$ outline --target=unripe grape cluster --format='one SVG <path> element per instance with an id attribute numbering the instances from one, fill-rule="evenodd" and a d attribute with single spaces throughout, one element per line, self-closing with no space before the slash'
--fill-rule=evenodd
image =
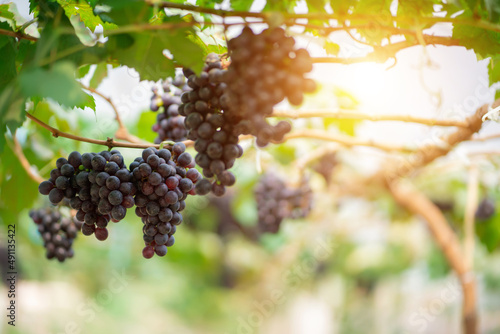
<path id="1" fill-rule="evenodd" d="M 153 95 L 151 99 L 150 109 L 155 112 L 159 111 L 156 124 L 153 125 L 152 130 L 158 134 L 158 137 L 154 140 L 157 144 L 168 140 L 176 142 L 186 140 L 187 135 L 187 131 L 184 124 L 184 117 L 179 115 L 178 108 L 181 103 L 180 96 L 183 92 L 187 92 L 191 89 L 186 85 L 186 81 L 183 75 L 181 73 L 171 81 L 166 79 L 163 83 L 163 93 L 159 93 L 157 87 L 153 87 Z"/>
<path id="2" fill-rule="evenodd" d="M 183 219 L 181 212 L 186 207 L 185 200 L 189 194 L 195 195 L 194 186 L 202 176 L 194 167 L 194 162 L 190 154 L 185 152 L 186 146 L 181 142 L 173 145 L 172 152 L 166 149 L 147 148 L 142 152 L 142 156 L 137 158 L 130 166 L 138 189 L 135 199 L 136 207 L 136 213 L 141 219 L 143 223 L 143 239 L 146 244 L 142 254 L 146 258 L 150 258 L 154 255 L 163 256 L 167 253 L 167 248 L 173 245 L 175 241 L 174 235 L 178 225 L 182 223 Z"/>
<path id="3" fill-rule="evenodd" d="M 279 27 L 267 29 L 256 35 L 249 27 L 245 27 L 240 35 L 228 42 L 228 46 L 231 62 L 221 81 L 225 83 L 227 87 L 220 99 L 221 107 L 234 125 L 234 135 L 249 134 L 256 136 L 258 146 L 265 146 L 271 141 L 281 141 L 284 135 L 290 131 L 291 127 L 288 122 L 282 121 L 273 126 L 266 121 L 266 117 L 272 114 L 275 105 L 287 98 L 291 105 L 300 105 L 303 101 L 303 94 L 315 91 L 317 84 L 312 80 L 303 76 L 312 70 L 312 60 L 306 49 L 295 49 L 295 39 L 286 35 L 285 31 Z"/>
<path id="4" fill-rule="evenodd" d="M 278 233 L 282 221 L 286 218 L 297 219 L 305 216 L 310 212 L 312 203 L 312 191 L 306 179 L 302 179 L 299 187 L 290 187 L 279 177 L 271 173 L 267 173 L 260 178 L 254 189 L 254 193 L 257 204 L 258 214 L 258 227 L 261 232 Z"/>
<path id="5" fill-rule="evenodd" d="M 71 218 L 63 217 L 59 211 L 55 208 L 43 208 L 45 209 L 30 210 L 29 215 L 38 227 L 38 230 L 43 240 L 43 244 L 46 250 L 46 255 L 47 259 L 57 258 L 58 261 L 63 262 L 68 258 L 72 258 L 74 255 L 74 251 L 72 247 L 73 242 L 82 226 L 83 222 L 79 221 L 74 217 Z"/>

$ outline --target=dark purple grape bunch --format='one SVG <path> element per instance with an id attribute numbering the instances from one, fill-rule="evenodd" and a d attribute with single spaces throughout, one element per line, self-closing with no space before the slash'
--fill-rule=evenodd
<path id="1" fill-rule="evenodd" d="M 257 203 L 258 215 L 258 227 L 261 232 L 277 233 L 284 218 L 286 218 L 288 211 L 288 205 L 287 200 L 283 195 L 284 189 L 286 189 L 286 185 L 284 181 L 272 173 L 268 173 L 260 178 L 254 189 L 254 195 Z"/>
<path id="2" fill-rule="evenodd" d="M 288 208 L 287 217 L 293 219 L 297 219 L 305 217 L 309 214 L 312 208 L 313 198 L 313 194 L 308 178 L 303 177 L 297 187 L 290 188 L 286 188 L 283 194 L 283 198 L 287 199 Z"/>
<path id="3" fill-rule="evenodd" d="M 496 206 L 494 200 L 490 199 L 492 198 L 485 197 L 479 204 L 475 214 L 475 218 L 479 220 L 485 220 L 489 219 L 495 214 L 496 210 Z"/>
<path id="4" fill-rule="evenodd" d="M 183 218 L 181 212 L 186 207 L 185 200 L 189 194 L 194 195 L 195 184 L 201 179 L 201 175 L 194 167 L 194 162 L 190 154 L 185 152 L 186 146 L 180 142 L 174 144 L 171 151 L 167 149 L 148 148 L 142 151 L 142 156 L 137 158 L 129 165 L 138 188 L 135 196 L 136 212 L 143 222 L 143 237 L 145 244 L 142 255 L 146 258 L 150 258 L 156 253 L 159 257 L 167 254 L 167 248 L 173 245 L 175 241 L 174 235 L 178 225 L 182 224 Z"/>
<path id="5" fill-rule="evenodd" d="M 151 101 L 150 109 L 155 112 L 160 110 L 157 116 L 157 122 L 153 125 L 152 130 L 158 133 L 158 137 L 154 140 L 158 144 L 167 140 L 176 142 L 186 140 L 187 135 L 187 131 L 184 124 L 184 117 L 180 115 L 178 110 L 181 103 L 180 95 L 191 90 L 186 84 L 186 80 L 182 74 L 178 74 L 173 80 L 165 80 L 163 83 L 163 94 L 158 93 L 157 87 L 153 87 L 153 94 Z"/>
<path id="6" fill-rule="evenodd" d="M 81 171 L 80 167 L 82 163 L 81 159 L 82 157 L 80 153 L 75 151 L 69 154 L 68 159 L 62 157 L 56 160 L 56 168 L 51 170 L 49 179 L 40 183 L 39 188 L 39 192 L 43 195 L 47 195 L 51 203 L 55 205 L 59 204 L 64 199 L 68 199 L 70 200 L 76 196 L 81 188 L 78 184 L 77 181 L 78 176 Z"/>
<path id="7" fill-rule="evenodd" d="M 74 217 L 70 218 L 62 217 L 61 213 L 55 208 L 43 208 L 45 209 L 30 210 L 29 215 L 38 227 L 38 230 L 43 240 L 43 244 L 46 250 L 46 255 L 47 259 L 57 258 L 58 262 L 63 262 L 68 258 L 72 258 L 74 255 L 74 251 L 72 247 L 74 239 L 76 238 L 83 223 Z"/>
<path id="8" fill-rule="evenodd" d="M 234 164 L 236 158 L 241 157 L 243 150 L 238 143 L 238 135 L 234 134 L 232 121 L 228 120 L 221 106 L 220 98 L 226 88 L 226 84 L 222 82 L 223 72 L 221 60 L 217 54 L 212 53 L 207 56 L 205 66 L 199 76 L 188 69 L 184 69 L 184 74 L 188 79 L 187 84 L 192 90 L 181 95 L 182 104 L 179 108 L 179 114 L 186 116 L 185 125 L 188 131 L 188 138 L 195 141 L 194 147 L 197 152 L 195 159 L 197 165 L 201 167 L 205 179 L 199 182 L 196 189 L 198 194 L 203 195 L 207 194 L 211 191 L 218 196 L 222 196 L 225 192 L 225 187 L 235 184 L 235 177 L 229 170 Z"/>
<path id="9" fill-rule="evenodd" d="M 257 204 L 258 212 L 258 227 L 261 232 L 277 233 L 284 218 L 298 219 L 307 216 L 311 210 L 313 199 L 313 194 L 307 179 L 303 178 L 298 187 L 290 187 L 279 177 L 271 173 L 267 173 L 259 180 L 254 189 L 254 193 Z"/>
<path id="10" fill-rule="evenodd" d="M 231 62 L 221 81 L 228 85 L 224 95 L 220 98 L 221 106 L 235 125 L 235 134 L 250 134 L 256 136 L 258 146 L 265 146 L 271 141 L 281 141 L 284 135 L 291 130 L 291 126 L 288 122 L 282 121 L 273 126 L 266 122 L 266 116 L 272 114 L 274 106 L 286 98 L 293 105 L 300 105 L 303 101 L 303 94 L 315 91 L 316 85 L 313 80 L 303 76 L 311 71 L 313 64 L 308 52 L 304 49 L 295 49 L 295 39 L 286 35 L 282 28 L 270 28 L 263 31 L 259 34 L 254 34 L 250 27 L 245 27 L 240 35 L 228 42 L 228 46 Z"/>
<path id="11" fill-rule="evenodd" d="M 109 234 L 107 228 L 109 221 L 118 222 L 122 220 L 126 215 L 127 209 L 134 206 L 134 196 L 136 191 L 136 187 L 132 181 L 132 173 L 127 169 L 123 157 L 117 149 L 109 152 L 105 151 L 98 153 L 84 154 L 83 158 L 84 167 L 89 170 L 86 184 L 85 199 L 76 200 L 70 203 L 72 208 L 78 210 L 77 216 L 83 216 L 85 225 L 82 229 L 82 233 L 86 235 L 95 234 L 96 238 L 101 241 L 106 240 Z"/>
<path id="12" fill-rule="evenodd" d="M 86 153 L 82 155 L 78 152 L 72 152 L 67 159 L 59 158 L 56 163 L 57 168 L 52 170 L 50 180 L 42 182 L 39 186 L 40 193 L 49 196 L 49 200 L 55 205 L 59 203 L 64 199 L 68 199 L 71 208 L 77 210 L 76 219 L 86 222 L 82 227 L 82 235 L 95 235 L 98 240 L 106 240 L 108 236 L 107 224 L 111 220 L 118 222 L 126 216 L 126 209 L 134 205 L 133 197 L 135 190 L 130 171 L 126 169 L 122 156 L 117 150 L 110 151 L 103 151 L 99 153 Z"/>

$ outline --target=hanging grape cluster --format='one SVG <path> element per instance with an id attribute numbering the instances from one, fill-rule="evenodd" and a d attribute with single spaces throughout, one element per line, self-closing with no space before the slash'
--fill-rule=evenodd
<path id="1" fill-rule="evenodd" d="M 226 84 L 226 89 L 220 99 L 220 103 L 230 121 L 234 124 L 233 135 L 250 134 L 256 136 L 258 146 L 265 146 L 271 141 L 281 141 L 284 135 L 290 131 L 291 127 L 288 122 L 282 121 L 273 126 L 266 121 L 266 117 L 273 113 L 273 106 L 287 98 L 291 105 L 300 105 L 303 101 L 303 94 L 312 92 L 317 88 L 313 79 L 305 78 L 304 74 L 312 70 L 312 60 L 308 52 L 304 49 L 295 49 L 295 39 L 287 36 L 282 28 L 273 28 L 267 29 L 258 34 L 254 34 L 250 27 L 245 27 L 240 35 L 228 42 L 228 46 L 231 62 L 221 81 Z"/>
<path id="2" fill-rule="evenodd" d="M 83 235 L 95 235 L 98 240 L 105 240 L 108 236 L 107 226 L 109 221 L 118 222 L 126 216 L 127 209 L 136 206 L 135 212 L 143 221 L 143 238 L 146 246 L 143 251 L 144 257 L 151 258 L 155 253 L 162 257 L 168 252 L 166 247 L 173 246 L 175 239 L 173 235 L 177 227 L 183 220 L 181 212 L 186 207 L 185 200 L 189 194 L 195 195 L 195 185 L 203 177 L 195 168 L 194 161 L 183 143 L 174 143 L 172 150 L 151 148 L 144 149 L 141 156 L 134 160 L 128 170 L 121 154 L 116 150 L 97 153 L 84 153 L 72 152 L 67 159 L 59 158 L 56 163 L 57 168 L 51 171 L 51 178 L 39 184 L 39 192 L 48 196 L 53 205 L 58 204 L 64 199 L 72 209 L 77 210 L 74 218 L 85 223 L 80 227 Z"/>
<path id="3" fill-rule="evenodd" d="M 38 226 L 38 230 L 43 240 L 43 244 L 46 250 L 46 255 L 47 259 L 57 258 L 58 261 L 63 262 L 68 258 L 72 258 L 74 255 L 74 251 L 72 247 L 73 242 L 82 226 L 83 222 L 79 221 L 74 217 L 70 218 L 62 217 L 61 213 L 55 208 L 43 208 L 45 209 L 30 210 L 29 215 L 34 222 Z"/>
<path id="4" fill-rule="evenodd" d="M 282 179 L 271 173 L 267 173 L 261 177 L 254 189 L 254 193 L 257 204 L 258 214 L 258 226 L 261 232 L 277 233 L 283 219 L 288 218 L 296 219 L 307 216 L 311 209 L 312 201 L 312 191 L 306 179 L 301 180 L 300 186 L 296 188 L 288 187 Z"/>
<path id="5" fill-rule="evenodd" d="M 496 210 L 495 202 L 490 198 L 486 197 L 485 197 L 479 204 L 475 214 L 475 218 L 479 220 L 486 220 L 490 218 L 495 214 Z"/>
<path id="6" fill-rule="evenodd" d="M 157 87 L 153 87 L 153 95 L 151 99 L 150 109 L 155 112 L 160 111 L 157 116 L 157 122 L 153 125 L 152 130 L 158 134 L 157 138 L 155 140 L 156 144 L 169 140 L 174 142 L 186 140 L 187 135 L 187 131 L 184 125 L 184 117 L 179 114 L 178 110 L 181 103 L 180 97 L 182 93 L 190 91 L 190 88 L 186 85 L 186 81 L 183 75 L 181 73 L 171 81 L 166 79 L 163 84 L 163 94 L 159 94 Z"/>
<path id="7" fill-rule="evenodd" d="M 194 148 L 198 152 L 195 158 L 196 164 L 203 169 L 203 175 L 206 179 L 201 180 L 196 187 L 197 194 L 204 195 L 211 191 L 218 196 L 225 194 L 225 187 L 235 184 L 235 176 L 228 170 L 233 166 L 236 158 L 241 157 L 243 150 L 238 143 L 238 136 L 233 133 L 233 124 L 229 122 L 221 108 L 220 98 L 227 86 L 221 80 L 224 71 L 219 56 L 212 53 L 207 56 L 205 66 L 199 77 L 189 69 L 184 69 L 184 74 L 188 79 L 187 84 L 192 90 L 181 95 L 182 104 L 179 108 L 179 113 L 185 117 L 185 125 L 188 130 L 188 139 L 195 141 Z"/>
<path id="8" fill-rule="evenodd" d="M 164 256 L 167 252 L 167 248 L 173 245 L 175 241 L 174 235 L 178 225 L 182 223 L 183 219 L 181 212 L 185 207 L 185 200 L 189 194 L 194 195 L 194 188 L 196 183 L 201 177 L 200 173 L 194 168 L 194 162 L 190 154 L 185 152 L 186 146 L 182 143 L 176 143 L 172 148 L 172 152 L 166 149 L 148 148 L 142 151 L 142 156 L 137 158 L 130 166 L 138 189 L 135 199 L 136 213 L 143 221 L 143 239 L 146 244 L 142 254 L 146 258 L 151 258 L 155 253 L 159 256 Z"/>
<path id="9" fill-rule="evenodd" d="M 69 206 L 76 211 L 76 219 L 85 222 L 81 229 L 83 234 L 88 236 L 94 234 L 98 240 L 106 240 L 108 236 L 107 226 L 110 220 L 117 222 L 123 219 L 126 214 L 126 209 L 134 205 L 135 186 L 132 182 L 130 171 L 126 167 L 122 156 L 118 151 L 104 151 L 97 153 L 81 153 L 74 151 L 67 158 L 59 158 L 56 162 L 56 168 L 51 171 L 49 180 L 42 182 L 39 186 L 39 190 L 42 195 L 47 195 L 52 204 L 56 205 L 64 199 L 69 200 Z"/>

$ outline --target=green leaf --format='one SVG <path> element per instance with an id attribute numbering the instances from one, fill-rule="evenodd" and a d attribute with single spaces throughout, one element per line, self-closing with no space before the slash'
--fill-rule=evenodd
<path id="1" fill-rule="evenodd" d="M 100 17 L 95 15 L 91 6 L 83 1 L 67 0 L 57 0 L 64 10 L 67 17 L 70 18 L 74 16 L 78 15 L 81 22 L 82 21 L 93 33 L 98 25 L 103 25 L 103 22 Z"/>
<path id="2" fill-rule="evenodd" d="M 7 126 L 13 131 L 19 127 L 24 120 L 23 110 L 21 109 L 22 99 L 14 82 L 17 76 L 16 63 L 16 48 L 14 38 L 5 36 L 0 36 L 0 59 L 0 144 L 0 153 L 3 150 L 5 142 L 4 134 Z M 7 24 L 5 23 L 1 23 L 0 26 Z"/>
<path id="3" fill-rule="evenodd" d="M 107 65 L 106 63 L 100 63 L 98 64 L 97 64 L 96 68 L 90 81 L 90 87 L 94 88 L 94 89 L 98 87 L 104 78 L 106 78 L 108 74 Z"/>
<path id="4" fill-rule="evenodd" d="M 358 31 L 367 41 L 372 43 L 381 44 L 382 40 L 390 36 L 389 32 L 383 29 L 377 29 L 378 25 L 392 26 L 393 17 L 391 13 L 390 8 L 392 1 L 390 0 L 364 0 L 358 2 L 352 10 L 353 18 L 351 22 L 353 25 L 362 24 L 365 22 L 355 20 L 356 14 L 367 14 L 369 15 L 375 13 L 377 14 L 372 22 L 374 26 L 373 28 Z"/>
<path id="5" fill-rule="evenodd" d="M 305 3 L 307 3 L 308 11 L 310 13 L 324 13 L 326 12 L 325 8 L 327 1 L 325 0 L 309 0 Z"/>
<path id="6" fill-rule="evenodd" d="M 441 2 L 438 0 L 404 0 L 402 1 L 398 1 L 397 15 L 400 16 L 416 17 L 423 16 L 430 16 L 434 11 L 433 5 Z"/>
<path id="7" fill-rule="evenodd" d="M 69 107 L 81 106 L 88 102 L 88 97 L 82 90 L 80 86 L 75 79 L 74 73 L 76 69 L 70 62 L 57 62 L 51 69 L 47 70 L 40 68 L 30 68 L 20 73 L 19 78 L 19 85 L 25 97 L 37 96 L 38 97 L 51 98 L 59 103 Z"/>
<path id="8" fill-rule="evenodd" d="M 327 54 L 330 55 L 338 55 L 340 48 L 339 44 L 329 41 L 325 41 L 324 48 Z"/>
<path id="9" fill-rule="evenodd" d="M 334 13 L 343 15 L 347 14 L 350 9 L 356 4 L 357 0 L 330 0 L 330 5 L 333 9 Z"/>
<path id="10" fill-rule="evenodd" d="M 90 64 L 86 64 L 88 65 L 84 65 L 78 68 L 76 76 L 79 80 L 80 79 L 86 76 L 89 72 L 90 68 Z"/>
<path id="11" fill-rule="evenodd" d="M 497 212 L 495 215 L 486 221 L 476 223 L 476 233 L 478 236 L 480 241 L 486 248 L 490 253 L 496 250 L 500 245 L 500 214 Z"/>
<path id="12" fill-rule="evenodd" d="M 145 1 L 141 0 L 102 0 L 98 2 L 101 5 L 99 15 L 103 21 L 114 23 L 118 25 L 130 25 L 136 23 L 147 23 L 153 14 L 153 7 L 148 5 Z"/>
<path id="13" fill-rule="evenodd" d="M 156 123 L 157 113 L 150 111 L 145 111 L 141 113 L 141 114 L 139 119 L 137 123 L 137 130 L 136 135 L 141 138 L 150 142 L 154 141 L 157 135 L 157 134 L 151 130 L 152 125 Z"/>
<path id="14" fill-rule="evenodd" d="M 5 223 L 11 224 L 17 221 L 17 217 L 22 210 L 32 207 L 34 200 L 38 197 L 37 184 L 27 174 L 21 165 L 16 155 L 8 146 L 5 151 L 1 154 L 0 159 L 2 162 L 0 165 L 0 219 Z M 3 133 L 1 137 L 5 140 Z M 19 190 L 24 188 L 24 192 Z"/>
<path id="15" fill-rule="evenodd" d="M 500 81 L 500 55 L 499 57 L 498 55 L 491 58 L 489 63 L 488 66 L 489 82 L 490 86 L 494 84 L 495 83 Z"/>
<path id="16" fill-rule="evenodd" d="M 197 72 L 200 72 L 204 64 L 203 51 L 196 43 L 187 38 L 185 29 L 173 29 L 168 31 L 148 31 L 130 34 L 111 35 L 108 42 L 111 45 L 118 45 L 123 46 L 123 38 L 127 38 L 127 42 L 132 42 L 129 47 L 122 48 L 113 52 L 113 56 L 122 64 L 135 69 L 140 73 L 141 80 L 151 80 L 155 81 L 175 75 L 175 67 L 172 59 L 166 57 L 163 52 L 166 48 L 170 51 L 179 64 L 192 69 Z"/>
<path id="17" fill-rule="evenodd" d="M 96 107 L 96 105 L 94 97 L 92 95 L 88 94 L 85 93 L 86 97 L 85 101 L 76 107 L 83 109 L 85 108 L 89 108 L 95 111 Z"/>
<path id="18" fill-rule="evenodd" d="M 346 134 L 350 136 L 355 136 L 355 129 L 357 125 L 361 122 L 361 120 L 347 119 L 341 119 L 333 118 L 325 117 L 327 118 L 323 118 L 323 122 L 325 130 L 329 130 L 328 129 L 331 125 L 335 125 L 339 130 L 341 132 Z"/>
<path id="19" fill-rule="evenodd" d="M 240 11 L 249 11 L 254 1 L 252 0 L 232 0 L 231 3 L 231 7 L 233 10 Z"/>
<path id="20" fill-rule="evenodd" d="M 475 27 L 462 25 L 455 25 L 453 28 L 452 38 L 459 40 L 459 44 L 469 49 L 471 49 L 475 52 L 478 59 L 481 59 L 496 55 L 500 53 L 500 33 Z M 469 19 L 474 19 L 473 13 L 469 10 L 467 10 L 460 16 Z"/>
<path id="21" fill-rule="evenodd" d="M 271 146 L 267 149 L 274 159 L 283 165 L 289 165 L 295 161 L 296 159 L 296 147 L 285 143 L 283 144 L 277 145 L 273 145 Z"/>
<path id="22" fill-rule="evenodd" d="M 16 23 L 14 13 L 10 11 L 10 7 L 14 4 L 4 4 L 0 5 L 0 22 L 4 22 L 8 23 L 12 30 L 16 30 Z"/>

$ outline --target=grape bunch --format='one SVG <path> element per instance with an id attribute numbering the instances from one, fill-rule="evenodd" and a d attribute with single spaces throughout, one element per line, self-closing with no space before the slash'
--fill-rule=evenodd
<path id="1" fill-rule="evenodd" d="M 287 201 L 288 207 L 288 211 L 287 215 L 289 218 L 296 219 L 306 217 L 312 209 L 313 193 L 307 178 L 302 178 L 298 187 L 285 189 L 283 196 Z"/>
<path id="2" fill-rule="evenodd" d="M 194 185 L 201 179 L 201 175 L 194 167 L 194 162 L 190 154 L 185 152 L 186 146 L 181 142 L 173 145 L 172 150 L 149 148 L 143 150 L 142 155 L 129 165 L 138 188 L 135 197 L 136 213 L 141 219 L 143 223 L 143 237 L 145 244 L 142 255 L 146 258 L 154 257 L 155 252 L 159 257 L 167 254 L 167 248 L 173 245 L 175 241 L 174 235 L 178 225 L 182 223 L 183 219 L 181 212 L 185 207 L 185 200 L 189 194 L 195 195 Z"/>
<path id="3" fill-rule="evenodd" d="M 46 256 L 48 259 L 57 258 L 59 262 L 64 262 L 68 258 L 72 258 L 74 255 L 74 251 L 72 248 L 72 244 L 83 224 L 74 217 L 70 218 L 62 217 L 61 213 L 57 210 L 52 208 L 45 208 L 43 209 L 31 210 L 29 215 L 38 227 L 38 230 L 43 240 L 46 251 Z"/>
<path id="4" fill-rule="evenodd" d="M 479 220 L 486 220 L 490 218 L 494 215 L 496 210 L 495 203 L 491 198 L 490 198 L 485 197 L 479 204 L 475 214 L 475 218 Z"/>
<path id="5" fill-rule="evenodd" d="M 283 219 L 288 218 L 295 219 L 307 216 L 311 209 L 313 197 L 312 191 L 306 179 L 302 179 L 299 187 L 289 187 L 282 179 L 271 173 L 267 173 L 259 180 L 254 189 L 254 193 L 258 209 L 258 226 L 261 232 L 277 233 Z"/>
<path id="6" fill-rule="evenodd" d="M 176 142 L 185 140 L 187 135 L 187 131 L 184 125 L 184 117 L 180 115 L 178 110 L 181 103 L 180 96 L 182 93 L 190 91 L 190 87 L 186 85 L 184 76 L 180 73 L 172 82 L 165 80 L 163 84 L 163 94 L 159 95 L 157 87 L 153 87 L 153 94 L 151 101 L 150 109 L 155 112 L 160 110 L 163 111 L 157 114 L 157 123 L 153 125 L 152 130 L 158 134 L 158 136 L 154 142 L 158 144 L 164 141 L 169 140 Z"/>
<path id="7" fill-rule="evenodd" d="M 312 169 L 321 175 L 325 180 L 327 184 L 331 184 L 330 183 L 332 177 L 332 173 L 334 169 L 337 165 L 338 164 L 336 152 L 330 152 L 322 156 L 312 167 Z"/>
<path id="8" fill-rule="evenodd" d="M 226 115 L 234 125 L 233 135 L 248 134 L 256 136 L 258 146 L 265 146 L 271 141 L 281 141 L 284 135 L 292 129 L 287 121 L 281 121 L 274 126 L 267 123 L 266 116 L 272 114 L 274 105 L 287 98 L 291 105 L 300 105 L 303 101 L 303 94 L 312 92 L 317 88 L 313 79 L 305 78 L 304 74 L 311 71 L 313 66 L 311 58 L 306 50 L 294 48 L 295 40 L 291 37 L 286 36 L 285 31 L 280 27 L 266 29 L 259 34 L 254 34 L 250 27 L 245 27 L 240 35 L 228 42 L 228 46 L 231 63 L 220 80 L 226 84 L 226 88 L 220 99 L 220 104 Z"/>
<path id="9" fill-rule="evenodd" d="M 56 168 L 51 171 L 49 180 L 42 182 L 39 186 L 40 193 L 48 196 L 52 204 L 57 204 L 64 199 L 69 199 L 69 204 L 72 209 L 77 210 L 76 217 L 79 221 L 85 221 L 81 233 L 88 236 L 94 234 L 98 240 L 106 240 L 108 236 L 107 224 L 111 220 L 118 222 L 126 216 L 126 209 L 134 206 L 134 195 L 136 190 L 130 171 L 125 167 L 123 158 L 119 151 L 114 150 L 109 152 L 105 151 L 98 153 L 86 153 L 82 155 L 75 151 L 69 154 L 68 159 L 60 158 L 56 161 Z"/>
<path id="10" fill-rule="evenodd" d="M 235 175 L 228 170 L 234 165 L 235 159 L 241 157 L 243 150 L 238 143 L 238 135 L 234 133 L 233 124 L 227 118 L 225 113 L 221 108 L 221 98 L 226 88 L 226 84 L 221 81 L 224 74 L 221 61 L 218 55 L 211 53 L 206 57 L 206 64 L 199 77 L 189 69 L 184 69 L 184 75 L 188 78 L 187 84 L 192 90 L 181 95 L 182 103 L 179 108 L 179 114 L 185 116 L 185 125 L 188 132 L 188 139 L 195 141 L 194 147 L 197 152 L 195 158 L 196 164 L 202 168 L 204 179 L 197 184 L 196 188 L 197 194 L 204 195 L 211 191 L 218 196 L 222 196 L 225 192 L 225 186 L 232 186 L 235 182 Z"/>

